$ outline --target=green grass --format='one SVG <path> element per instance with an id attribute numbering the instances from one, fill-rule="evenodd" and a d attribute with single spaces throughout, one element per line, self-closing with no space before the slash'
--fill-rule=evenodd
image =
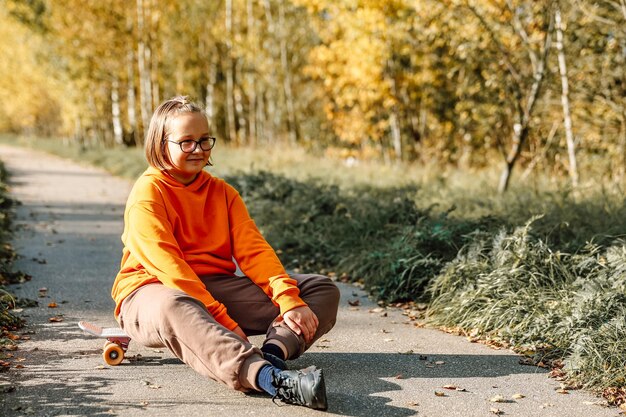
<path id="1" fill-rule="evenodd" d="M 388 302 L 411 300 L 429 303 L 428 320 L 433 325 L 451 327 L 508 345 L 520 351 L 531 352 L 535 362 L 564 363 L 571 383 L 606 392 L 626 389 L 626 247 L 622 240 L 626 229 L 626 206 L 622 190 L 618 186 L 605 187 L 590 181 L 574 193 L 565 179 L 535 177 L 528 183 L 515 182 L 505 195 L 495 194 L 496 170 L 477 172 L 443 171 L 435 167 L 391 166 L 370 162 L 348 167 L 341 160 L 312 156 L 298 149 L 237 149 L 218 145 L 213 154 L 214 166 L 210 171 L 224 178 L 241 192 L 253 217 L 290 271 L 324 272 L 362 283 L 376 298 Z M 134 149 L 82 149 L 55 141 L 22 138 L 16 141 L 86 163 L 94 164 L 132 180 L 147 167 L 141 151 Z M 626 397 L 611 394 L 610 402 L 622 403 Z"/>
<path id="2" fill-rule="evenodd" d="M 466 333 L 498 341 L 522 351 L 535 353 L 535 360 L 549 363 L 555 361 L 564 362 L 571 383 L 599 390 L 626 384 L 626 243 L 619 241 L 605 248 L 591 243 L 575 253 L 567 253 L 556 250 L 544 241 L 531 236 L 531 222 L 511 233 L 502 232 L 494 236 L 482 236 L 463 249 L 430 283 L 429 322 L 434 325 L 460 328 Z"/>

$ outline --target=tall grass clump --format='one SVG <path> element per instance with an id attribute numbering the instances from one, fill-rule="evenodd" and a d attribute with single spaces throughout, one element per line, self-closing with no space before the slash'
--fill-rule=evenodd
<path id="1" fill-rule="evenodd" d="M 428 289 L 431 296 L 428 321 L 435 325 L 460 328 L 465 333 L 499 341 L 521 351 L 535 352 L 535 360 L 548 362 L 557 360 L 565 364 L 568 378 L 577 385 L 599 390 L 626 385 L 626 245 L 619 240 L 606 249 L 591 243 L 576 253 L 567 253 L 553 250 L 545 241 L 531 236 L 532 221 L 510 233 L 502 232 L 494 236 L 477 236 L 477 240 L 463 248 L 455 259 L 446 265 L 438 276 L 433 279 Z"/>
<path id="2" fill-rule="evenodd" d="M 8 197 L 6 181 L 8 175 L 4 165 L 0 160 L 0 330 L 19 327 L 22 323 L 22 320 L 11 313 L 11 309 L 15 307 L 15 297 L 6 289 L 6 285 L 22 281 L 28 277 L 21 272 L 17 272 L 13 271 L 12 266 L 16 257 L 16 253 L 10 243 L 11 231 L 11 210 L 16 201 Z"/>

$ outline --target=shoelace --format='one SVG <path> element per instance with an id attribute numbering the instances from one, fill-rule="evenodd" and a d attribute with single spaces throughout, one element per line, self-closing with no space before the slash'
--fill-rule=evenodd
<path id="1" fill-rule="evenodd" d="M 301 398 L 298 397 L 295 387 L 296 380 L 287 376 L 284 376 L 279 373 L 274 375 L 273 383 L 276 388 L 276 394 L 272 398 L 272 402 L 277 405 L 280 405 L 274 400 L 279 399 L 294 402 L 297 404 L 302 404 L 304 403 Z"/>

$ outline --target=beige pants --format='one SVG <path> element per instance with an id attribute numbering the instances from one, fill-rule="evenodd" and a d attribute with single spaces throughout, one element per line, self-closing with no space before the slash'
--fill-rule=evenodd
<path id="1" fill-rule="evenodd" d="M 260 349 L 241 339 L 216 321 L 202 303 L 183 292 L 157 284 L 149 284 L 138 289 L 124 300 L 119 317 L 120 325 L 133 340 L 148 347 L 167 347 L 176 356 L 199 373 L 238 390 L 246 391 L 251 389 L 260 390 L 256 384 L 256 376 L 261 367 L 267 363 L 263 358 Z M 328 277 L 317 275 L 291 275 L 297 281 L 301 297 L 318 317 L 319 325 L 313 341 L 307 344 L 279 318 L 279 310 L 259 287 L 246 277 L 226 276 L 201 278 L 212 295 L 225 305 L 231 318 L 237 322 L 247 335 L 267 334 L 265 343 L 274 343 L 286 350 L 288 359 L 294 359 L 303 353 L 311 344 L 334 326 L 339 302 L 339 290 Z"/>

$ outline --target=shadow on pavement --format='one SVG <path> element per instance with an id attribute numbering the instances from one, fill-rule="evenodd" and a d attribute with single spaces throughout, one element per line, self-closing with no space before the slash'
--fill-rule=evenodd
<path id="1" fill-rule="evenodd" d="M 416 414 L 416 410 L 388 404 L 392 400 L 384 396 L 385 392 L 402 390 L 401 385 L 392 381 L 397 379 L 404 381 L 412 378 L 425 379 L 490 378 L 515 374 L 529 374 L 546 371 L 540 368 L 519 365 L 519 356 L 507 354 L 497 355 L 430 355 L 422 353 L 427 359 L 420 359 L 420 354 L 380 353 L 324 353 L 310 352 L 290 364 L 290 368 L 295 369 L 302 368 L 313 364 L 324 370 L 326 382 L 330 412 L 342 415 L 363 417 L 376 416 L 407 416 Z M 443 363 L 437 366 L 435 362 Z"/>

